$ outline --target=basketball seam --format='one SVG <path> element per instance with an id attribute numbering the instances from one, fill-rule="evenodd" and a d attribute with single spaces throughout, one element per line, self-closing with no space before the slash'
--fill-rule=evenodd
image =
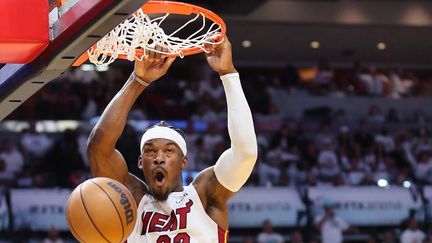
<path id="1" fill-rule="evenodd" d="M 69 205 L 70 207 L 69 203 L 68 203 L 66 211 L 66 218 L 69 224 L 69 226 L 71 230 L 72 233 L 75 233 L 73 234 L 80 242 L 84 242 L 85 243 L 84 239 L 83 241 L 82 239 L 74 228 L 70 219 L 69 212 Z"/>
<path id="2" fill-rule="evenodd" d="M 91 182 L 100 188 L 106 195 L 111 202 L 115 209 L 119 218 L 121 224 L 122 230 L 122 237 L 120 241 L 120 243 L 123 242 L 124 234 L 124 228 L 122 219 L 120 214 L 115 204 L 107 192 L 99 185 L 92 180 L 91 181 Z"/>
<path id="3" fill-rule="evenodd" d="M 80 193 L 81 201 L 83 205 L 85 211 L 87 215 L 90 220 L 90 221 L 97 231 L 107 242 L 112 243 L 107 239 L 106 239 L 104 235 L 100 232 L 96 225 L 93 221 L 89 214 L 85 204 L 84 201 L 84 199 L 82 195 L 82 184 L 80 187 Z"/>

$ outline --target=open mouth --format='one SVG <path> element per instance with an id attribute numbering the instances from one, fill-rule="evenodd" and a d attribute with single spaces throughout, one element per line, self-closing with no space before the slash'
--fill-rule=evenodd
<path id="1" fill-rule="evenodd" d="M 163 185 L 165 180 L 165 174 L 163 172 L 159 171 L 157 173 L 156 171 L 155 177 L 155 181 L 157 186 L 159 186 L 159 187 Z"/>

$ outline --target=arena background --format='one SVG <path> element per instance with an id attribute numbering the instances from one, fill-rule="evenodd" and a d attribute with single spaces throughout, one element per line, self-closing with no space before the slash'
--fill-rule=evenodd
<path id="1" fill-rule="evenodd" d="M 398 240 L 407 227 L 407 222 L 414 219 L 427 237 L 424 242 L 430 242 L 432 235 L 431 215 L 432 181 L 431 99 L 432 55 L 432 1 L 310 0 L 255 0 L 209 1 L 184 1 L 208 8 L 221 15 L 226 22 L 233 49 L 235 64 L 241 76 L 243 87 L 254 116 L 259 146 L 259 158 L 248 184 L 230 203 L 230 242 L 254 242 L 262 230 L 262 223 L 268 219 L 288 243 L 300 237 L 306 242 L 320 241 L 320 232 L 314 225 L 316 217 L 322 214 L 324 204 L 333 204 L 336 214 L 352 226 L 344 234 L 344 242 L 382 242 L 384 238 Z M 45 86 L 0 123 L 0 242 L 40 242 L 50 234 L 58 234 L 65 242 L 75 242 L 68 230 L 64 216 L 66 199 L 74 187 L 90 177 L 85 152 L 87 136 L 104 108 L 128 77 L 133 68 L 131 62 L 119 61 L 105 68 L 89 65 L 73 68 Z M 165 120 L 186 130 L 190 154 L 190 168 L 185 174 L 185 180 L 193 178 L 197 172 L 215 162 L 217 157 L 230 145 L 226 127 L 226 111 L 223 90 L 217 76 L 208 69 L 204 56 L 199 55 L 177 60 L 165 77 L 150 86 L 139 99 L 130 115 L 129 123 L 117 145 L 128 161 L 130 170 L 140 176 L 135 164 L 139 151 L 139 137 L 143 128 L 160 120 Z"/>

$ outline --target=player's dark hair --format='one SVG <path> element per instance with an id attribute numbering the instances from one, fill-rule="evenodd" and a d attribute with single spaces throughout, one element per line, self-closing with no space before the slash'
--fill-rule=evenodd
<path id="1" fill-rule="evenodd" d="M 172 129 L 178 133 L 185 139 L 184 131 L 180 129 L 169 124 L 168 122 L 164 121 L 160 121 L 160 122 L 156 124 L 146 128 L 143 132 L 143 134 L 150 129 L 156 127 L 166 127 Z"/>

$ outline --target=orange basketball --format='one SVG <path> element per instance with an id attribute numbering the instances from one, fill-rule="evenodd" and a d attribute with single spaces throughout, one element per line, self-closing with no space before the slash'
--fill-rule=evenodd
<path id="1" fill-rule="evenodd" d="M 128 237 L 134 228 L 136 220 L 137 211 L 137 207 L 132 195 L 126 187 L 117 181 L 112 179 L 101 177 L 96 177 L 88 180 L 80 184 L 72 193 L 67 203 L 66 215 L 68 225 L 75 238 L 81 242 L 124 242 Z"/>

